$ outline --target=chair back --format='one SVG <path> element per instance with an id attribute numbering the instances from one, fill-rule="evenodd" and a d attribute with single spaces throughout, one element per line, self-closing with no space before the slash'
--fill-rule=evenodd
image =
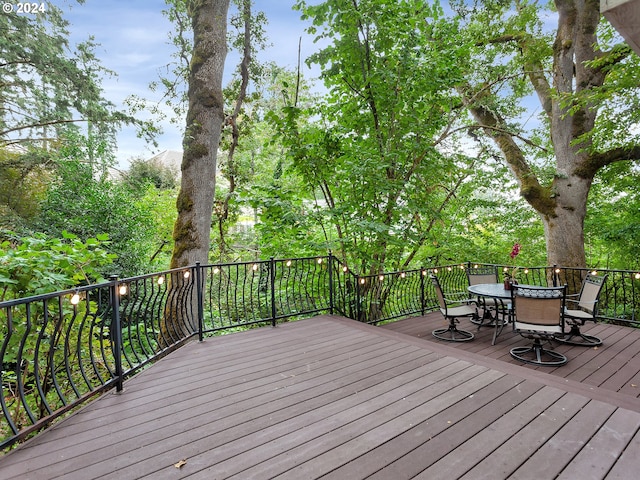
<path id="1" fill-rule="evenodd" d="M 468 280 L 470 286 L 474 285 L 483 284 L 492 284 L 499 283 L 498 276 L 497 267 L 493 266 L 480 266 L 477 268 L 467 268 L 466 272 Z"/>
<path id="2" fill-rule="evenodd" d="M 559 287 L 543 287 L 514 285 L 512 288 L 512 297 L 514 316 L 514 325 L 517 330 L 520 324 L 526 324 L 538 327 L 557 327 L 549 330 L 557 332 L 557 328 L 562 328 L 564 323 L 563 315 L 566 296 L 566 285 Z"/>
<path id="3" fill-rule="evenodd" d="M 446 311 L 447 307 L 442 290 L 438 279 L 435 275 L 431 274 L 430 277 L 435 291 L 439 306 L 440 306 L 441 310 Z"/>
<path id="4" fill-rule="evenodd" d="M 583 310 L 595 316 L 598 299 L 607 277 L 607 275 L 601 276 L 596 276 L 588 273 L 583 283 L 578 302 L 578 306 Z"/>

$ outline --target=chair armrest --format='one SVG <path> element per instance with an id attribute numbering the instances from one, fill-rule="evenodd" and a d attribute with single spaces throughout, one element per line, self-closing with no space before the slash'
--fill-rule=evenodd
<path id="1" fill-rule="evenodd" d="M 598 300 L 593 301 L 591 302 L 581 301 L 577 299 L 566 299 L 566 302 L 564 303 L 571 303 L 575 304 L 584 303 L 595 306 L 598 302 Z"/>

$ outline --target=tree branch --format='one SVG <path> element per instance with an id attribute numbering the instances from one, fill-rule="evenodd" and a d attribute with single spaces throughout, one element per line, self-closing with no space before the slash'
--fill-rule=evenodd
<path id="1" fill-rule="evenodd" d="M 640 146 L 635 145 L 630 147 L 622 147 L 613 149 L 603 152 L 593 154 L 576 170 L 576 174 L 584 178 L 592 178 L 596 174 L 598 170 L 606 166 L 617 162 L 626 161 L 640 161 Z"/>
<path id="2" fill-rule="evenodd" d="M 502 152 L 509 167 L 518 181 L 520 188 L 520 192 L 527 202 L 533 206 L 538 212 L 553 216 L 555 207 L 555 200 L 546 194 L 546 190 L 540 183 L 535 173 L 527 162 L 522 151 L 515 141 L 512 134 L 503 129 L 504 122 L 497 114 L 480 104 L 469 104 L 462 91 L 463 102 L 467 103 L 467 107 L 475 119 L 479 128 L 483 129 L 496 143 Z"/>
<path id="3" fill-rule="evenodd" d="M 18 126 L 0 132 L 0 137 L 15 132 L 30 129 L 50 126 L 55 125 L 67 124 L 72 123 L 79 123 L 89 121 L 86 119 L 70 119 L 68 120 L 55 120 L 44 122 L 36 123 L 28 125 Z"/>

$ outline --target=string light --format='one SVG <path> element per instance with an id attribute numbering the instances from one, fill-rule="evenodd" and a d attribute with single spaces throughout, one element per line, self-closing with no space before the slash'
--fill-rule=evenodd
<path id="1" fill-rule="evenodd" d="M 638 273 L 635 274 L 635 279 L 640 280 L 640 272 Z"/>
<path id="2" fill-rule="evenodd" d="M 190 276 L 190 271 L 186 270 L 183 274 L 184 279 L 188 279 Z"/>
<path id="3" fill-rule="evenodd" d="M 382 274 L 380 275 L 379 276 L 379 280 L 382 281 L 384 280 L 384 275 Z"/>
<path id="4" fill-rule="evenodd" d="M 164 278 L 165 277 L 162 276 L 158 277 L 157 282 L 158 285 L 163 285 L 164 283 Z"/>
<path id="5" fill-rule="evenodd" d="M 323 263 L 323 259 L 322 258 L 318 258 L 317 261 L 318 264 L 322 264 Z"/>
<path id="6" fill-rule="evenodd" d="M 286 266 L 289 267 L 292 265 L 292 261 L 290 260 L 289 259 L 286 263 Z"/>
<path id="7" fill-rule="evenodd" d="M 259 267 L 258 264 L 253 264 L 252 269 L 254 270 L 252 271 L 257 271 Z"/>
<path id="8" fill-rule="evenodd" d="M 123 284 L 122 283 L 119 287 L 119 294 L 122 295 L 126 295 L 127 293 L 127 285 Z"/>
<path id="9" fill-rule="evenodd" d="M 347 273 L 348 271 L 348 267 L 344 266 L 343 267 L 342 269 L 344 273 Z"/>
<path id="10" fill-rule="evenodd" d="M 406 273 L 404 272 L 403 271 L 400 275 L 401 278 L 405 278 L 406 277 Z"/>
<path id="11" fill-rule="evenodd" d="M 217 267 L 216 266 L 213 270 L 213 273 L 216 274 L 220 273 L 220 269 Z"/>
<path id="12" fill-rule="evenodd" d="M 364 285 L 365 283 L 365 279 L 363 278 L 360 279 L 360 284 Z"/>
<path id="13" fill-rule="evenodd" d="M 78 304 L 80 300 L 80 296 L 78 292 L 77 292 L 73 294 L 70 300 L 70 301 L 72 305 L 76 305 Z"/>

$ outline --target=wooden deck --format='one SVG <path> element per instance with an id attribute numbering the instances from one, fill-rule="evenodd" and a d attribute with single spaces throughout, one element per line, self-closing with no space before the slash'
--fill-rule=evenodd
<path id="1" fill-rule="evenodd" d="M 593 326 L 592 331 L 604 337 L 605 345 L 597 349 L 557 347 L 571 357 L 568 365 L 555 369 L 538 369 L 517 364 L 508 355 L 508 348 L 525 340 L 506 331 L 492 347 L 490 329 L 482 328 L 474 341 L 459 345 L 434 340 L 429 332 L 443 323 L 439 313 L 377 328 L 338 317 L 326 316 L 190 343 L 127 382 L 123 394 L 107 393 L 70 417 L 0 459 L 0 479 L 14 479 L 269 479 L 437 479 L 469 478 L 567 479 L 636 478 L 640 469 L 640 373 L 640 330 L 604 325 Z"/>

